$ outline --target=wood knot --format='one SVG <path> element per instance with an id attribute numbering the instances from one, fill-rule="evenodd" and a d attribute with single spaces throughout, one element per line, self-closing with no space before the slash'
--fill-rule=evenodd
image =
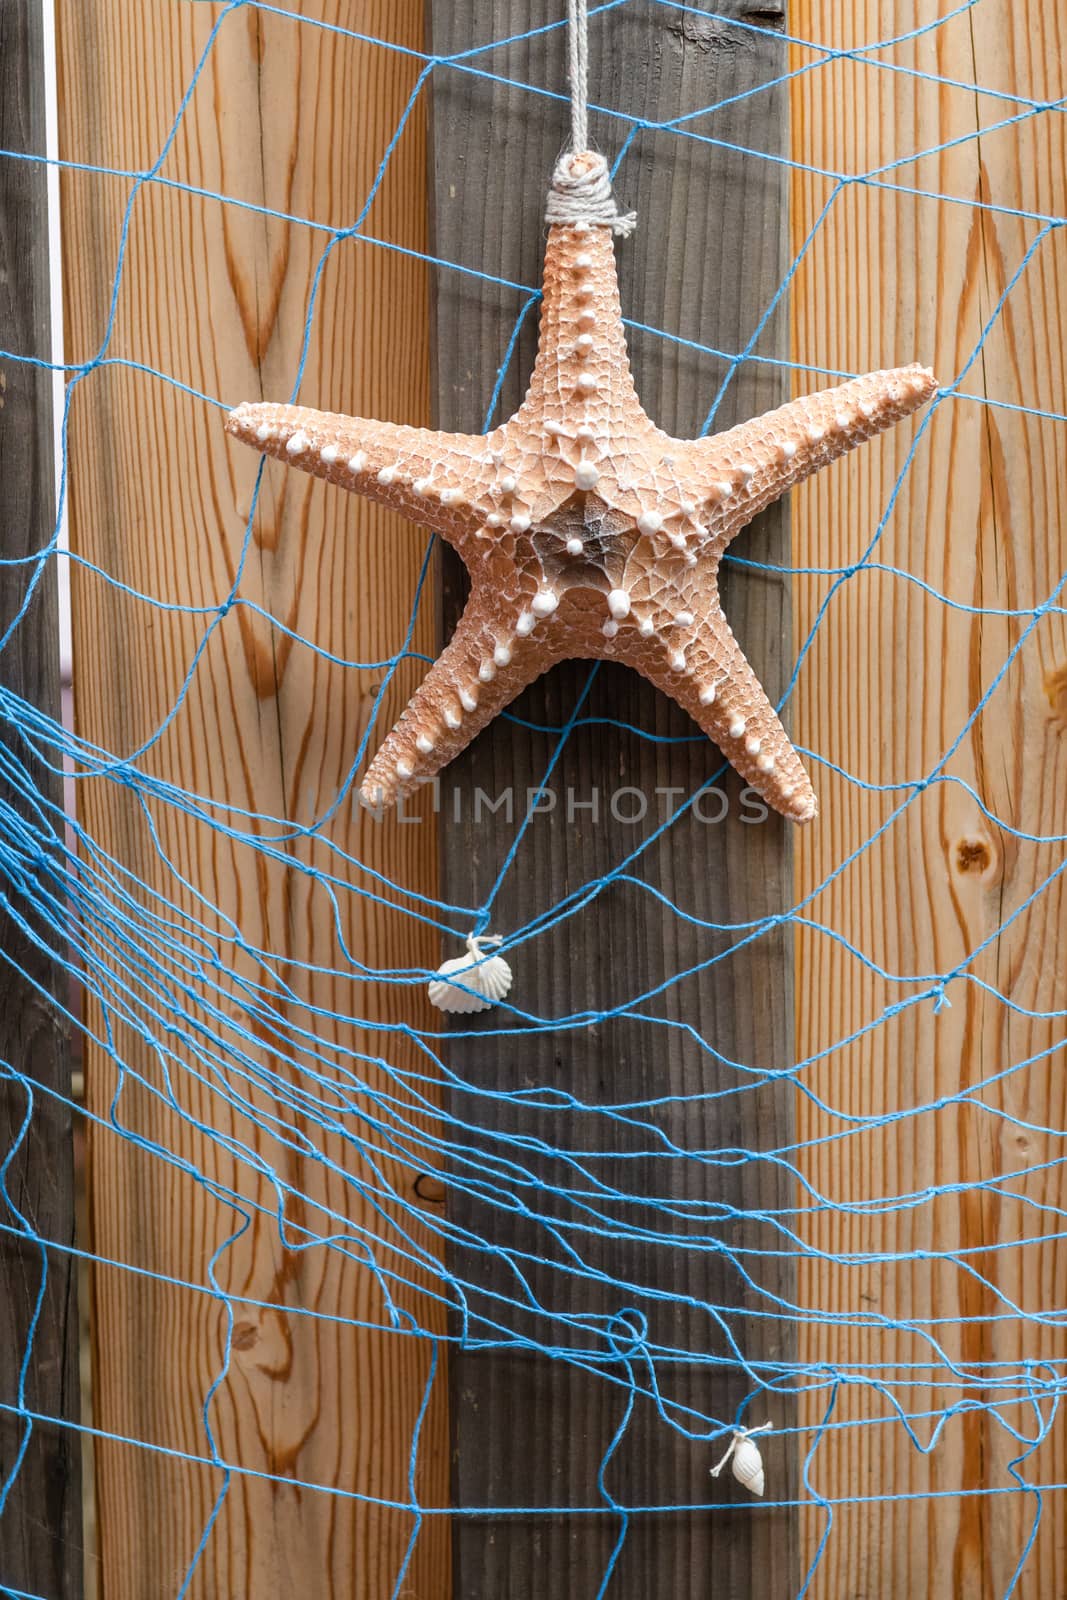
<path id="1" fill-rule="evenodd" d="M 744 47 L 745 40 L 742 30 L 731 29 L 717 19 L 706 19 L 687 13 L 667 24 L 668 31 L 673 34 L 685 45 L 695 45 L 702 51 L 736 52 Z"/>
<path id="2" fill-rule="evenodd" d="M 1067 729 L 1067 662 L 1052 668 L 1044 677 L 1044 689 L 1051 709 L 1052 719 L 1063 729 Z"/>
<path id="3" fill-rule="evenodd" d="M 996 866 L 996 854 L 991 840 L 984 834 L 977 833 L 960 837 L 954 845 L 953 854 L 955 868 L 961 874 L 983 877 L 988 877 Z"/>
<path id="4" fill-rule="evenodd" d="M 741 20 L 751 25 L 776 31 L 784 31 L 786 23 L 786 13 L 784 5 L 767 4 L 753 6 L 744 10 L 741 15 Z"/>
<path id="5" fill-rule="evenodd" d="M 414 1181 L 413 1188 L 416 1197 L 424 1203 L 436 1205 L 444 1205 L 446 1198 L 446 1191 L 444 1185 L 438 1180 L 428 1174 L 419 1174 Z"/>
<path id="6" fill-rule="evenodd" d="M 752 29 L 783 32 L 787 23 L 785 7 L 770 0 L 766 4 L 756 1 L 741 11 L 735 20 L 744 26 L 732 26 L 729 19 L 717 17 L 705 17 L 689 12 L 668 24 L 669 31 L 675 33 L 684 44 L 695 45 L 702 50 L 735 53 L 746 50 L 753 51 L 759 48 L 759 41 L 753 36 Z"/>
<path id="7" fill-rule="evenodd" d="M 231 1348 L 235 1351 L 242 1351 L 250 1349 L 257 1343 L 259 1335 L 258 1327 L 256 1323 L 248 1321 L 237 1321 L 234 1325 L 231 1340 Z"/>

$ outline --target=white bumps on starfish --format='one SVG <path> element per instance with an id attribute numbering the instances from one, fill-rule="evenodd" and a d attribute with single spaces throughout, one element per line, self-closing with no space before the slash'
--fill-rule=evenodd
<path id="1" fill-rule="evenodd" d="M 452 543 L 470 571 L 471 593 L 455 633 L 375 756 L 362 782 L 361 797 L 372 807 L 393 803 L 435 775 L 529 683 L 556 662 L 573 657 L 614 659 L 631 665 L 683 706 L 739 772 L 774 808 L 798 823 L 815 817 L 816 801 L 806 771 L 730 629 L 719 602 L 718 568 L 728 543 L 756 514 L 821 467 L 916 410 L 937 391 L 933 374 L 917 365 L 875 373 L 786 405 L 726 432 L 696 441 L 673 440 L 647 419 L 634 389 L 623 331 L 610 226 L 555 222 L 548 232 L 538 354 L 527 397 L 517 413 L 487 436 L 459 435 L 264 403 L 240 405 L 225 422 L 233 436 L 304 470 L 392 507 Z"/>

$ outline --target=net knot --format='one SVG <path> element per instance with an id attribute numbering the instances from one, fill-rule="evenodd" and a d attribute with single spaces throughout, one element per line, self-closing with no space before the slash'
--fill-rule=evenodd
<path id="1" fill-rule="evenodd" d="M 546 205 L 545 219 L 548 224 L 583 223 L 610 227 L 615 234 L 625 237 L 632 233 L 636 225 L 636 212 L 620 214 L 613 192 L 606 161 L 602 156 L 590 151 L 579 152 L 569 151 L 560 158 L 554 170 Z"/>
<path id="2" fill-rule="evenodd" d="M 606 1331 L 608 1342 L 614 1356 L 621 1361 L 631 1361 L 644 1354 L 647 1348 L 648 1324 L 647 1319 L 641 1311 L 633 1308 L 625 1308 L 610 1317 Z"/>

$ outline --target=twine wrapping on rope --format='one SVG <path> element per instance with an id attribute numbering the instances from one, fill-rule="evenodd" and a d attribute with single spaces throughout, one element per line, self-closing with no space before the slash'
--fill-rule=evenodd
<path id="1" fill-rule="evenodd" d="M 575 150 L 564 154 L 555 167 L 546 206 L 545 219 L 548 223 L 581 223 L 610 226 L 615 234 L 627 237 L 636 227 L 636 213 L 620 214 L 614 197 L 605 158 L 592 152 Z"/>
<path id="2" fill-rule="evenodd" d="M 562 156 L 555 167 L 545 213 L 545 222 L 611 226 L 613 233 L 627 237 L 636 227 L 636 212 L 620 214 L 613 193 L 606 160 L 588 149 L 588 27 L 587 0 L 568 0 L 569 75 L 571 94 L 571 149 Z"/>

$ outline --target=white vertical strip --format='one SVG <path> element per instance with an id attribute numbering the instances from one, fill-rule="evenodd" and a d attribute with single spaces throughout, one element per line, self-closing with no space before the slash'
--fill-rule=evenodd
<path id="1" fill-rule="evenodd" d="M 62 461 L 62 420 L 65 391 L 64 375 L 62 371 L 64 343 L 60 198 L 59 170 L 56 164 L 59 156 L 56 46 L 54 0 L 40 0 L 43 26 L 46 131 L 48 230 L 50 285 L 51 359 L 57 370 L 53 373 L 53 404 L 55 451 L 55 483 L 58 494 Z M 72 663 L 72 637 L 70 607 L 69 564 L 64 554 L 57 563 L 61 673 L 64 684 L 69 683 Z M 60 548 L 64 553 L 68 548 L 65 507 L 60 532 Z"/>

